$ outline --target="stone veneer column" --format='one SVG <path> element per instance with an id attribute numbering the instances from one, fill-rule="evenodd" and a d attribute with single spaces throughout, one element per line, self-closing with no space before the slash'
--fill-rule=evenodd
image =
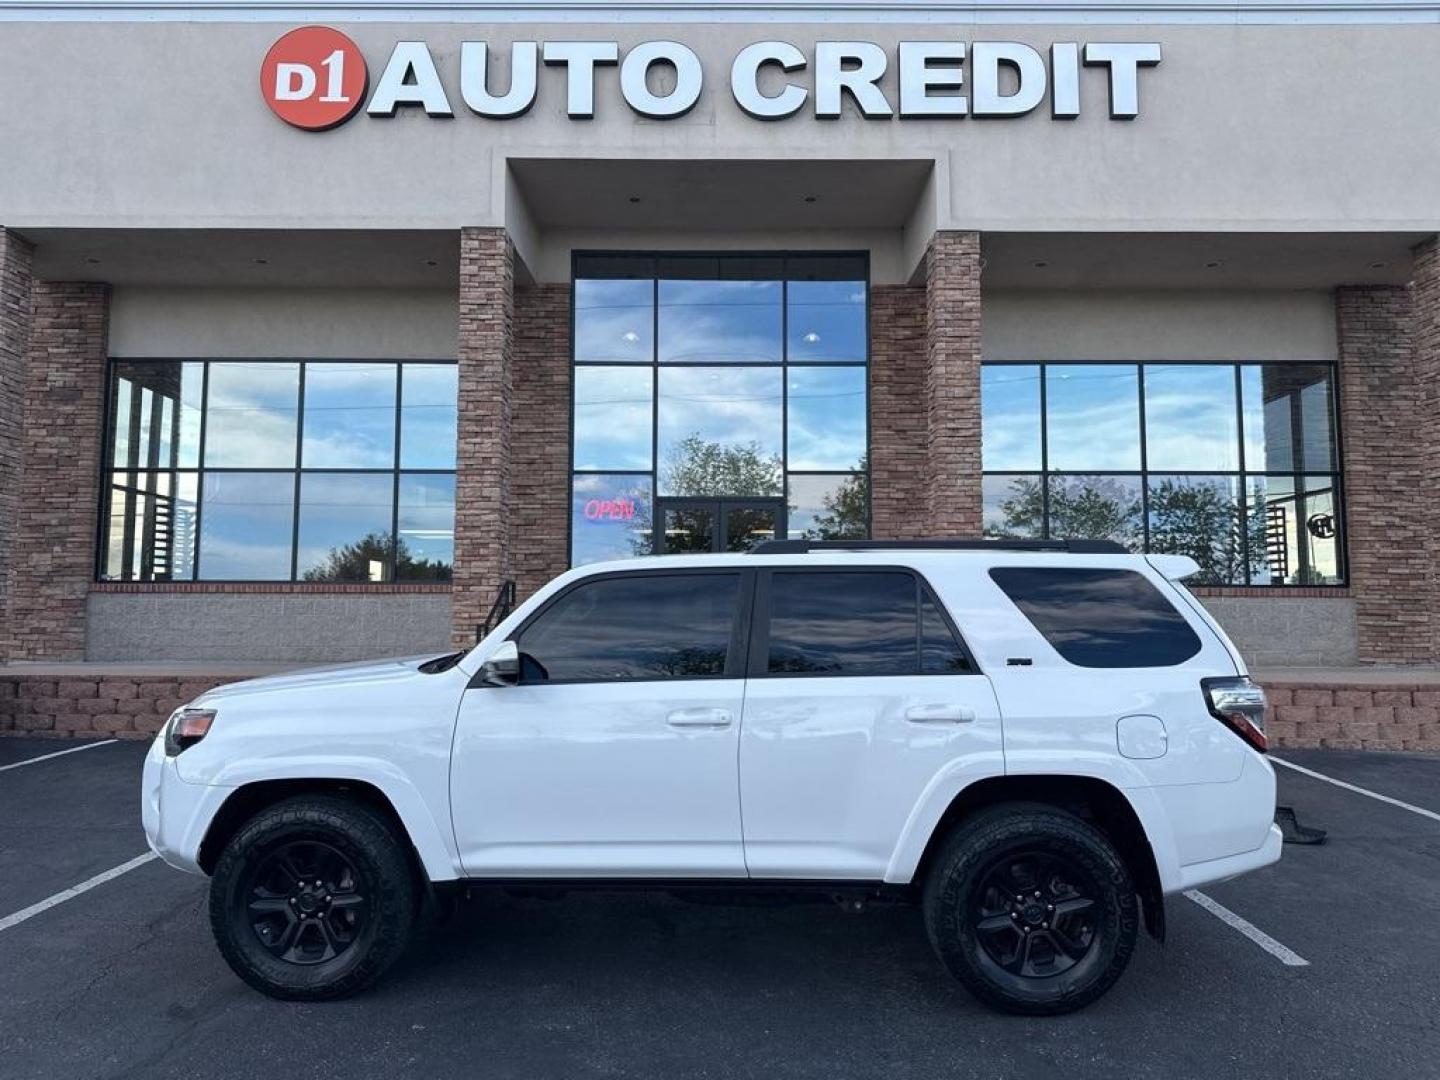
<path id="1" fill-rule="evenodd" d="M 513 395 L 514 426 L 512 435 L 511 548 L 512 570 L 522 599 L 568 568 L 570 388 L 570 285 L 546 284 L 519 288 L 515 296 L 514 333 L 515 373 Z"/>
<path id="2" fill-rule="evenodd" d="M 872 287 L 870 301 L 870 405 L 871 419 L 870 478 L 871 536 L 876 539 L 918 539 L 926 534 L 927 419 L 924 407 L 927 363 L 926 294 L 925 286 L 895 285 Z"/>
<path id="3" fill-rule="evenodd" d="M 34 283 L 31 334 L 27 354 L 20 450 L 22 459 L 16 525 L 9 570 L 9 606 L 4 653 L 15 660 L 79 660 L 85 657 L 86 598 L 94 575 L 110 288 L 99 283 Z"/>
<path id="4" fill-rule="evenodd" d="M 1412 295 L 1403 286 L 1341 287 L 1335 293 L 1339 363 L 1340 428 L 1343 440 L 1349 581 L 1355 598 L 1359 660 L 1363 663 L 1393 664 L 1423 662 L 1430 658 L 1430 599 L 1424 489 L 1428 486 L 1417 429 L 1422 388 L 1412 361 Z"/>
<path id="5" fill-rule="evenodd" d="M 976 232 L 936 231 L 927 250 L 925 269 L 927 351 L 923 401 L 926 426 L 925 529 L 930 535 L 942 537 L 980 537 L 982 530 L 980 375 L 981 351 L 981 287 L 980 236 Z"/>
<path id="6" fill-rule="evenodd" d="M 31 270 L 32 246 L 20 236 L 0 226 L 0 628 L 9 625 L 8 600 L 9 565 L 16 532 L 16 515 L 18 511 L 24 386 L 25 356 L 30 336 L 32 280 Z M 6 635 L 0 630 L 0 662 L 7 658 L 3 646 Z"/>
<path id="7" fill-rule="evenodd" d="M 511 424 L 513 393 L 514 250 L 505 228 L 466 227 L 461 229 L 458 344 L 458 433 L 454 567 L 452 593 L 453 640 L 457 647 L 473 644 L 477 625 L 483 622 L 503 582 L 512 576 L 510 523 L 512 471 L 511 460 Z"/>
<path id="8" fill-rule="evenodd" d="M 1425 531 L 1428 541 L 1428 605 L 1431 617 L 1429 661 L 1440 662 L 1440 501 L 1436 497 L 1436 488 L 1440 481 L 1440 237 L 1432 236 L 1415 248 L 1412 293 L 1414 308 L 1413 362 L 1415 383 L 1420 387 L 1419 411 L 1414 436 L 1420 445 L 1424 472 L 1420 486 L 1410 492 L 1409 500 L 1424 506 L 1428 513 Z"/>

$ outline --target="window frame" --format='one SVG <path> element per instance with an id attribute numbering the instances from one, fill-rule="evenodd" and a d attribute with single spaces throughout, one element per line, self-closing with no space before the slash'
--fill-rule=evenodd
<path id="1" fill-rule="evenodd" d="M 575 679 L 549 679 L 542 682 L 519 681 L 512 685 L 533 688 L 555 686 L 696 682 L 744 679 L 753 608 L 756 570 L 737 566 L 689 566 L 679 563 L 675 567 L 642 568 L 608 571 L 586 575 L 568 584 L 549 597 L 524 619 L 505 639 L 519 645 L 521 636 L 557 604 L 580 589 L 599 582 L 628 578 L 649 579 L 660 577 L 725 575 L 738 578 L 736 604 L 733 612 L 724 671 L 718 674 L 686 677 L 658 676 L 606 679 L 579 678 Z M 471 688 L 486 687 L 490 684 L 472 682 Z"/>
<path id="2" fill-rule="evenodd" d="M 571 253 L 569 287 L 569 425 L 567 439 L 567 508 L 566 535 L 567 567 L 576 568 L 575 547 L 574 497 L 576 476 L 632 477 L 649 479 L 652 522 L 658 520 L 660 499 L 687 499 L 692 497 L 660 494 L 659 394 L 660 370 L 666 367 L 691 368 L 760 367 L 780 370 L 782 392 L 780 416 L 781 493 L 777 496 L 787 507 L 778 524 L 788 532 L 789 479 L 792 474 L 841 478 L 855 475 L 853 470 L 793 470 L 789 468 L 789 403 L 788 370 L 792 367 L 858 367 L 864 370 L 865 404 L 864 469 L 865 495 L 865 537 L 873 530 L 873 493 L 871 489 L 873 442 L 872 402 L 874 393 L 872 336 L 874 292 L 869 249 L 681 250 L 574 249 Z M 660 262 L 665 259 L 734 261 L 769 260 L 781 262 L 781 295 L 780 360 L 767 363 L 662 363 L 660 359 Z M 581 367 L 624 367 L 651 371 L 650 469 L 577 469 L 575 464 L 576 398 L 575 371 Z M 791 360 L 789 353 L 789 260 L 826 259 L 860 259 L 865 287 L 863 344 L 865 357 L 861 361 Z M 651 354 L 648 361 L 582 361 L 576 360 L 578 271 L 586 260 L 613 262 L 617 272 L 608 278 L 591 275 L 587 280 L 648 280 L 651 285 Z M 769 280 L 761 278 L 721 278 L 715 280 Z M 648 266 L 648 279 L 639 274 Z M 750 498 L 732 493 L 728 498 Z M 649 555 L 659 555 L 653 544 Z"/>
<path id="3" fill-rule="evenodd" d="M 404 367 L 423 365 L 458 367 L 458 358 L 323 357 L 281 356 L 137 356 L 109 355 L 105 365 L 103 422 L 101 426 L 101 493 L 94 536 L 93 582 L 137 588 L 174 586 L 237 585 L 364 588 L 382 590 L 396 586 L 450 585 L 450 579 L 417 580 L 399 578 L 394 540 L 398 535 L 402 475 L 458 477 L 458 448 L 455 468 L 405 468 L 401 465 Z M 299 533 L 302 479 L 307 474 L 387 475 L 391 477 L 390 533 L 392 544 L 385 581 L 314 582 L 299 575 Z M 290 575 L 277 578 L 200 578 L 204 509 L 203 486 L 206 474 L 284 474 L 294 478 L 290 543 Z M 305 467 L 303 463 L 306 373 L 308 365 L 393 365 L 396 382 L 393 458 L 390 468 Z M 205 461 L 211 366 L 216 363 L 298 365 L 294 465 L 287 467 L 207 466 Z M 134 477 L 144 474 L 194 477 L 196 482 L 195 539 L 189 577 L 162 580 L 107 576 L 109 528 L 116 486 L 114 476 L 118 471 Z M 113 459 L 116 426 L 119 422 L 116 393 L 119 367 L 126 365 L 181 365 L 189 363 L 202 365 L 198 443 L 194 466 L 120 468 Z"/>
<path id="4" fill-rule="evenodd" d="M 794 679 L 847 678 L 851 679 L 944 678 L 979 676 L 984 674 L 972 649 L 944 603 L 923 573 L 911 566 L 884 564 L 858 566 L 838 564 L 816 565 L 796 564 L 764 567 L 759 570 L 755 590 L 746 674 L 746 679 Z M 903 574 L 910 576 L 916 587 L 916 670 L 908 673 L 874 674 L 847 672 L 769 672 L 769 656 L 772 579 L 775 573 Z M 923 599 L 927 593 L 932 598 L 944 624 L 952 635 L 969 666 L 967 672 L 923 671 Z"/>
<path id="5" fill-rule="evenodd" d="M 1340 370 L 1336 359 L 1270 360 L 1191 359 L 1097 360 L 1082 358 L 1050 359 L 1011 358 L 982 360 L 982 367 L 1035 367 L 1040 371 L 1038 404 L 1040 460 L 1035 469 L 986 469 L 982 458 L 981 483 L 987 478 L 1036 478 L 1040 483 L 1042 539 L 1050 536 L 1050 478 L 1099 477 L 1133 478 L 1139 481 L 1141 554 L 1164 554 L 1151 551 L 1150 484 L 1167 478 L 1210 477 L 1233 480 L 1239 485 L 1241 563 L 1246 569 L 1246 581 L 1195 585 L 1202 589 L 1349 590 L 1351 580 L 1348 554 L 1349 534 L 1345 478 Z M 1136 370 L 1138 403 L 1139 469 L 1054 469 L 1049 462 L 1048 369 L 1071 366 L 1109 366 Z M 1238 469 L 1151 470 L 1148 460 L 1146 401 L 1146 367 L 1181 367 L 1190 365 L 1232 368 L 1233 377 Z M 1297 504 L 1310 490 L 1309 479 L 1322 477 L 1329 481 L 1329 490 L 1339 528 L 1335 543 L 1337 576 L 1341 580 L 1327 583 L 1251 581 L 1250 529 L 1243 527 L 1251 512 L 1249 483 L 1252 478 L 1280 477 L 1292 483 Z M 1330 427 L 1333 443 L 1330 469 L 1304 469 L 1298 448 L 1288 470 L 1252 469 L 1246 456 L 1244 369 L 1248 367 L 1318 367 L 1326 369 L 1330 394 Z M 1309 567 L 1308 546 L 1297 544 L 1297 575 L 1303 578 Z M 1303 437 L 1298 396 L 1292 406 L 1292 430 Z M 1303 532 L 1306 523 L 1297 517 L 1297 528 Z M 982 399 L 982 444 L 984 425 L 984 408 Z"/>

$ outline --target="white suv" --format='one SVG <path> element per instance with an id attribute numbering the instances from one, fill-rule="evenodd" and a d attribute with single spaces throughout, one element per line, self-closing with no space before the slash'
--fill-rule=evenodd
<path id="1" fill-rule="evenodd" d="M 1142 907 L 1148 932 L 1163 936 L 1163 896 L 1273 863 L 1282 850 L 1263 728 L 1264 699 L 1226 635 L 1177 581 L 1197 569 L 1188 557 L 1131 555 L 1103 542 L 775 542 L 748 554 L 638 559 L 570 570 L 525 602 L 469 652 L 436 659 L 369 663 L 269 678 L 214 689 L 173 714 L 145 762 L 142 815 L 151 846 L 174 867 L 211 875 L 210 917 L 222 954 L 244 981 L 277 998 L 339 997 L 371 982 L 401 954 L 421 907 L 467 883 L 615 884 L 817 887 L 852 904 L 878 896 L 917 900 L 939 958 L 979 998 L 1011 1012 L 1058 1013 L 1088 1004 L 1116 981 L 1132 954 Z"/>

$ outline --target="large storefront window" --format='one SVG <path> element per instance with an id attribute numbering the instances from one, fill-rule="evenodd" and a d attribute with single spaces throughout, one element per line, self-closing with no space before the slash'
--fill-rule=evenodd
<path id="1" fill-rule="evenodd" d="M 103 581 L 282 581 L 371 583 L 450 580 L 453 556 L 457 383 L 454 363 L 242 360 L 190 361 L 114 361 L 111 366 L 107 497 L 99 574 Z"/>
<path id="2" fill-rule="evenodd" d="M 1344 583 L 1333 366 L 1325 364 L 1185 364 L 986 363 L 982 375 L 985 534 L 996 537 L 1086 537 L 1115 539 L 1131 550 L 1186 554 L 1201 564 L 1195 583 L 1218 585 L 1335 585 Z"/>
<path id="3" fill-rule="evenodd" d="M 868 536 L 867 267 L 864 255 L 781 256 L 581 255 L 575 260 L 571 564 L 654 553 L 737 551 L 778 536 L 842 539 Z"/>

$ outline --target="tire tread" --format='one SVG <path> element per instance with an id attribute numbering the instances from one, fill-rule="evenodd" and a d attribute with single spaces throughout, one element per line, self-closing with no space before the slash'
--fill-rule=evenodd
<path id="1" fill-rule="evenodd" d="M 209 913 L 213 935 L 226 962 L 248 985 L 279 1000 L 329 1001 L 350 995 L 375 982 L 405 951 L 418 911 L 414 872 L 404 848 L 408 841 L 382 813 L 360 801 L 339 794 L 296 795 L 259 811 L 237 831 L 220 855 L 214 870 L 209 897 Z M 243 870 L 248 850 L 294 832 L 332 832 L 376 865 L 375 897 L 369 917 L 382 921 L 362 960 L 338 978 L 320 984 L 308 979 L 281 983 L 259 968 L 233 938 L 230 927 L 229 890 Z"/>
<path id="2" fill-rule="evenodd" d="M 923 894 L 924 919 L 930 942 L 949 971 L 978 999 L 1004 1011 L 1027 1015 L 1053 1015 L 1075 1011 L 1099 998 L 1113 985 L 1128 965 L 1138 934 L 1140 916 L 1135 887 L 1123 858 L 1101 829 L 1062 809 L 1043 803 L 1009 803 L 988 808 L 959 823 L 946 838 L 925 880 Z M 1064 844 L 1072 856 L 1078 846 L 1113 892 L 1116 939 L 1114 953 L 1102 971 L 1091 980 L 1048 999 L 1030 998 L 1015 994 L 989 978 L 971 963 L 960 945 L 958 922 L 965 916 L 967 887 L 992 848 L 1025 836 L 1042 837 L 1046 842 Z"/>

